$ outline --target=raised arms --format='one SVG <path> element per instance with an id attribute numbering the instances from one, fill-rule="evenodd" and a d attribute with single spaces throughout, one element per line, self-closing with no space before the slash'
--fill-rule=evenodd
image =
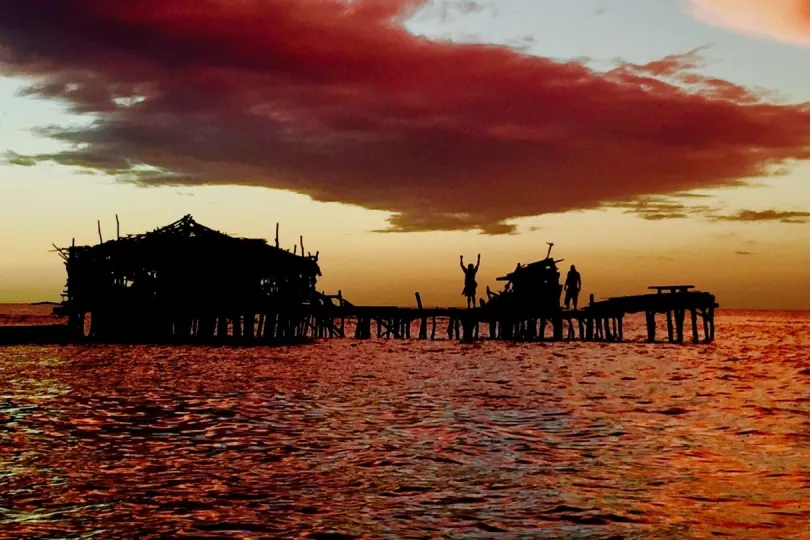
<path id="1" fill-rule="evenodd" d="M 473 268 L 473 272 L 477 272 L 480 266 L 481 259 L 481 255 L 479 254 L 478 253 L 476 265 Z M 461 255 L 460 258 L 460 265 L 461 269 L 465 272 L 465 275 L 468 271 L 468 267 L 467 269 L 464 264 L 463 255 Z"/>

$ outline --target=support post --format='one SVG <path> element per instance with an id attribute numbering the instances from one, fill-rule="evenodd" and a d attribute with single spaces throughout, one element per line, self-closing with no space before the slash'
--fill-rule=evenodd
<path id="1" fill-rule="evenodd" d="M 252 340 L 254 336 L 255 320 L 255 314 L 251 313 L 244 314 L 244 337 L 249 340 Z"/>
<path id="2" fill-rule="evenodd" d="M 220 316 L 217 320 L 217 327 L 216 332 L 218 340 L 222 340 L 226 338 L 228 330 L 227 321 L 227 317 Z"/>
<path id="3" fill-rule="evenodd" d="M 667 319 L 667 325 L 668 339 L 671 344 L 675 341 L 673 325 L 673 315 L 671 311 L 667 311 L 666 315 Z"/>
<path id="4" fill-rule="evenodd" d="M 685 310 L 681 308 L 675 311 L 676 321 L 676 325 L 677 343 L 681 344 L 684 340 L 684 328 Z"/>
<path id="5" fill-rule="evenodd" d="M 653 343 L 655 342 L 655 335 L 656 331 L 655 320 L 655 313 L 649 310 L 646 314 L 646 320 L 647 338 L 648 342 Z"/>
<path id="6" fill-rule="evenodd" d="M 705 308 L 701 308 L 701 317 L 703 320 L 704 343 L 709 343 L 710 339 L 709 340 L 710 333 L 708 315 L 708 310 Z"/>
<path id="7" fill-rule="evenodd" d="M 692 307 L 690 310 L 691 321 L 692 325 L 693 343 L 699 343 L 699 336 L 697 320 L 697 313 L 696 308 Z"/>
<path id="8" fill-rule="evenodd" d="M 468 315 L 461 317 L 460 321 L 462 328 L 462 340 L 468 342 L 473 341 L 474 337 L 474 332 L 476 324 L 474 318 Z"/>
<path id="9" fill-rule="evenodd" d="M 563 338 L 563 328 L 562 319 L 561 315 L 558 315 L 553 318 L 552 322 L 553 326 L 553 339 L 556 341 L 561 341 Z"/>
<path id="10" fill-rule="evenodd" d="M 427 318 L 424 313 L 422 301 L 420 293 L 416 291 L 415 295 L 418 309 L 420 316 L 420 322 L 419 339 L 427 339 Z"/>
<path id="11" fill-rule="evenodd" d="M 236 316 L 232 317 L 233 333 L 233 337 L 237 339 L 241 338 L 242 334 L 241 329 L 241 316 Z"/>
<path id="12" fill-rule="evenodd" d="M 338 290 L 338 298 L 340 314 L 340 320 L 339 337 L 345 337 L 345 308 L 342 294 L 342 290 Z"/>

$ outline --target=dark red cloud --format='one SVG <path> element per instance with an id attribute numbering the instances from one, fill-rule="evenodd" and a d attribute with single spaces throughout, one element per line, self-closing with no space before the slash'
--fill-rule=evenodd
<path id="1" fill-rule="evenodd" d="M 96 122 L 82 129 L 51 129 L 47 135 L 74 145 L 65 153 L 15 158 L 23 164 L 42 159 L 98 170 L 144 184 L 245 184 L 293 190 L 323 201 L 337 201 L 396 213 L 390 222 L 395 230 L 476 229 L 491 233 L 510 232 L 509 218 L 599 206 L 606 202 L 732 183 L 747 177 L 764 175 L 787 160 L 810 158 L 810 109 L 806 106 L 770 104 L 740 86 L 694 74 L 697 54 L 670 57 L 644 66 L 623 65 L 608 73 L 597 73 L 580 64 L 527 56 L 501 47 L 435 42 L 409 34 L 401 24 L 425 1 L 387 0 L 4 0 L 0 5 L 0 52 L 4 73 L 35 78 L 29 94 L 67 100 L 76 111 L 95 114 Z"/>

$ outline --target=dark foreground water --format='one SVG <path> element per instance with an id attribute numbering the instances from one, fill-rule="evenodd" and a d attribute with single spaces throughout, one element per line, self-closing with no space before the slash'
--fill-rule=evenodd
<path id="1" fill-rule="evenodd" d="M 810 537 L 810 314 L 738 313 L 718 319 L 718 344 L 706 347 L 654 345 L 446 343 L 338 341 L 291 349 L 100 347 L 21 347 L 0 349 L 0 538 L 330 538 L 326 533 L 373 538 L 568 538 Z"/>

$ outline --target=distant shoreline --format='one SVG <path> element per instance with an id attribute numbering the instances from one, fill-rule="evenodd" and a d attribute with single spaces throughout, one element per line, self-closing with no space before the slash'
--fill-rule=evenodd
<path id="1" fill-rule="evenodd" d="M 60 303 L 59 302 L 47 301 L 42 301 L 38 302 L 34 302 L 29 305 L 35 306 L 50 305 L 60 305 Z"/>

